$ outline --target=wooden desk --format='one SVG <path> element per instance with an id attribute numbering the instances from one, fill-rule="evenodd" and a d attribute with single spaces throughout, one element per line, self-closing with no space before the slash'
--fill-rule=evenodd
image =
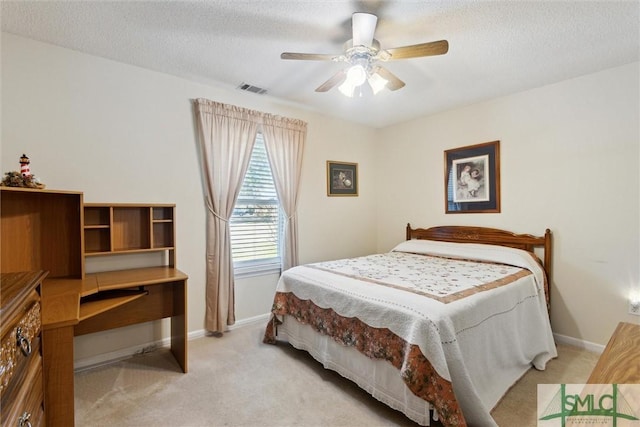
<path id="1" fill-rule="evenodd" d="M 187 275 L 172 267 L 153 267 L 149 268 L 107 272 L 86 275 L 85 279 L 47 279 L 42 286 L 42 329 L 45 394 L 44 392 L 46 425 L 50 427 L 74 425 L 74 401 L 73 340 L 74 336 L 165 318 L 171 318 L 171 351 L 183 371 L 187 373 Z"/>
<path id="2" fill-rule="evenodd" d="M 620 322 L 610 339 L 603 353 L 599 359 L 587 382 L 590 384 L 640 384 L 640 325 L 623 322 Z"/>

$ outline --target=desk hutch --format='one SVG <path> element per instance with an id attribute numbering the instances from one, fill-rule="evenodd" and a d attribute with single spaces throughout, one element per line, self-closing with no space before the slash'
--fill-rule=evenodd
<path id="1" fill-rule="evenodd" d="M 73 336 L 171 317 L 171 350 L 182 370 L 187 373 L 187 276 L 176 268 L 175 204 L 83 204 L 83 193 L 77 192 L 0 187 L 2 292 L 10 285 L 26 288 L 21 294 L 40 306 L 41 326 L 30 333 L 38 345 L 32 345 L 32 353 L 38 352 L 30 380 L 36 389 L 42 384 L 44 398 L 40 400 L 46 426 L 74 426 Z M 93 257 L 147 253 L 159 253 L 163 261 L 151 267 L 85 274 L 85 261 Z M 22 399 L 18 393 L 2 393 L 2 404 L 11 404 Z M 19 286 L 15 284 L 17 276 L 24 279 Z M 5 334 L 3 301 L 3 342 Z M 37 417 L 42 417 L 42 413 L 35 412 Z M 41 381 L 36 375 L 41 371 Z"/>

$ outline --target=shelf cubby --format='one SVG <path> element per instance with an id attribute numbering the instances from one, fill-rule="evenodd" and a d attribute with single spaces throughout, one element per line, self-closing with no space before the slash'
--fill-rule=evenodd
<path id="1" fill-rule="evenodd" d="M 85 227 L 109 227 L 110 221 L 110 213 L 111 211 L 109 207 L 98 206 L 98 207 L 84 207 L 84 223 Z"/>
<path id="2" fill-rule="evenodd" d="M 165 248 L 169 249 L 174 247 L 174 241 L 173 228 L 172 224 L 162 223 L 153 223 L 153 248 Z"/>
<path id="3" fill-rule="evenodd" d="M 119 207 L 113 209 L 113 222 L 112 226 L 113 246 L 113 251 L 117 252 L 122 251 L 147 249 L 151 248 L 149 207 Z"/>
<path id="4" fill-rule="evenodd" d="M 84 233 L 85 231 L 85 254 L 89 254 L 109 252 L 111 247 L 110 230 L 109 226 L 85 226 Z"/>
<path id="5" fill-rule="evenodd" d="M 153 222 L 173 222 L 173 217 L 174 211 L 173 207 L 163 206 L 157 206 L 153 208 Z"/>

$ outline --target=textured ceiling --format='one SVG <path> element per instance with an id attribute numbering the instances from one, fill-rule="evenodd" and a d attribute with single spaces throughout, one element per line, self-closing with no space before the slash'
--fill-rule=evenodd
<path id="1" fill-rule="evenodd" d="M 2 1 L 1 15 L 3 31 L 185 78 L 232 89 L 244 82 L 267 89 L 267 95 L 321 112 L 376 127 L 380 127 L 637 61 L 640 53 L 640 3 L 636 1 L 356 1 L 268 0 L 260 1 L 214 0 L 194 2 L 177 1 L 129 2 L 85 1 Z M 387 62 L 385 66 L 407 84 L 396 92 L 384 91 L 376 96 L 348 99 L 334 89 L 326 93 L 317 93 L 313 90 L 345 64 L 315 61 L 285 61 L 280 59 L 280 52 L 341 53 L 343 43 L 351 37 L 350 18 L 355 11 L 375 12 L 379 18 L 375 35 L 384 49 L 443 39 L 450 41 L 447 55 Z"/>

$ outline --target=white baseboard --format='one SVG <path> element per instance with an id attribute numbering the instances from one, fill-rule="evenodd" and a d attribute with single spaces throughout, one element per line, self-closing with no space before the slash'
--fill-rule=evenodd
<path id="1" fill-rule="evenodd" d="M 153 342 L 138 345 L 90 357 L 74 360 L 74 371 L 77 372 L 83 371 L 129 358 L 137 354 L 141 354 L 153 351 L 157 349 L 170 346 L 170 337 Z M 239 320 L 233 325 L 229 325 L 229 331 L 258 323 L 264 323 L 265 327 L 271 313 L 265 313 L 265 314 Z M 191 340 L 203 337 L 207 334 L 205 329 L 193 331 L 188 333 L 188 340 Z"/>
<path id="2" fill-rule="evenodd" d="M 601 354 L 606 346 L 579 339 L 572 337 L 554 333 L 554 337 L 557 342 L 563 344 L 569 345 L 583 349 L 593 352 Z"/>
<path id="3" fill-rule="evenodd" d="M 251 325 L 258 323 L 262 323 L 266 326 L 272 313 L 266 313 L 264 314 L 245 319 L 239 320 L 233 325 L 229 326 L 229 330 L 232 330 Z"/>
<path id="4" fill-rule="evenodd" d="M 107 353 L 102 353 L 95 356 L 74 360 L 74 371 L 78 372 L 94 368 L 129 358 L 135 355 L 150 352 L 162 347 L 168 347 L 170 344 L 170 338 L 166 338 L 161 340 L 134 346 Z"/>

